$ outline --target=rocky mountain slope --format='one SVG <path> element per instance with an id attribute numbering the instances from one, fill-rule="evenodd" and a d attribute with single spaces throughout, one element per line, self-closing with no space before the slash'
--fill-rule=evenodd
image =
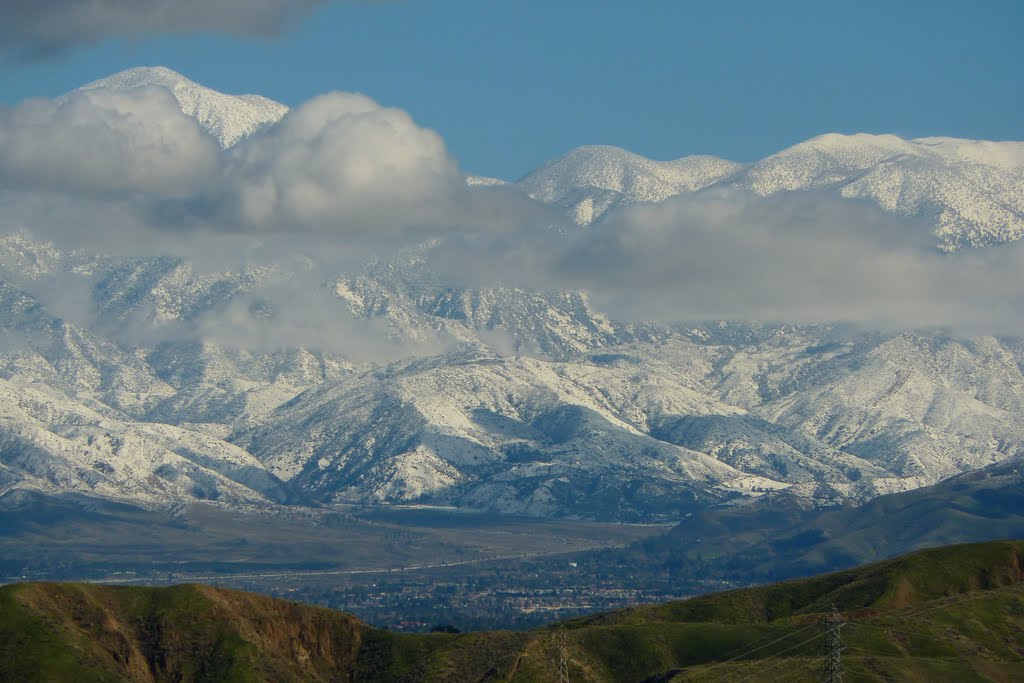
<path id="1" fill-rule="evenodd" d="M 919 487 L 1011 457 L 1024 449 L 1024 343 L 992 336 L 964 339 L 937 332 L 866 332 L 825 325 L 799 327 L 745 323 L 685 325 L 624 324 L 599 313 L 580 292 L 454 287 L 430 271 L 417 249 L 349 272 L 334 272 L 307 255 L 301 265 L 316 281 L 291 300 L 297 306 L 313 294 L 330 301 L 317 316 L 364 326 L 389 339 L 420 345 L 415 359 L 356 360 L 340 352 L 285 344 L 250 347 L 208 332 L 211 321 L 286 316 L 288 305 L 267 294 L 291 279 L 298 266 L 285 255 L 278 263 L 208 273 L 175 256 L 129 258 L 62 249 L 5 224 L 0 249 L 0 489 L 73 490 L 154 504 L 201 499 L 237 503 L 430 503 L 539 515 L 565 515 L 626 520 L 674 518 L 712 504 L 784 498 L 801 507 L 863 502 L 881 494 Z M 749 166 L 700 156 L 660 164 L 608 147 L 583 148 L 545 166 L 518 184 L 539 200 L 568 207 L 582 223 L 598 219 L 614 206 L 730 187 L 760 194 L 811 190 L 876 201 L 885 209 L 929 220 L 948 249 L 1016 238 L 1021 144 L 835 135 L 816 138 Z M 84 87 L 164 87 L 225 147 L 283 117 L 286 108 L 261 98 L 220 95 L 165 69 L 135 69 Z"/>
<path id="2" fill-rule="evenodd" d="M 963 340 L 936 334 L 850 332 L 834 328 L 715 324 L 689 328 L 630 327 L 605 320 L 572 295 L 501 290 L 470 292 L 410 288 L 414 272 L 388 281 L 373 272 L 332 285 L 345 290 L 336 305 L 391 326 L 397 336 L 443 330 L 457 340 L 455 349 L 430 356 L 381 364 L 353 363 L 330 353 L 301 349 L 260 353 L 187 338 L 140 345 L 117 334 L 117 323 L 146 315 L 185 321 L 255 285 L 253 276 L 235 273 L 193 277 L 186 265 L 165 259 L 121 261 L 58 253 L 21 235 L 0 240 L 9 278 L 3 291 L 5 349 L 0 354 L 0 387 L 5 393 L 3 479 L 5 487 L 60 488 L 153 502 L 176 500 L 435 503 L 531 514 L 627 519 L 672 518 L 714 503 L 784 490 L 803 506 L 866 500 L 880 494 L 914 488 L 1012 456 L 1024 446 L 1020 417 L 1024 410 L 1024 345 L 994 338 Z M 61 319 L 28 291 L 85 261 L 79 284 L 91 288 L 99 317 L 86 326 Z M 547 350 L 543 355 L 497 353 L 486 342 L 495 320 L 518 334 L 521 345 Z M 36 279 L 15 274 L 33 262 Z"/>

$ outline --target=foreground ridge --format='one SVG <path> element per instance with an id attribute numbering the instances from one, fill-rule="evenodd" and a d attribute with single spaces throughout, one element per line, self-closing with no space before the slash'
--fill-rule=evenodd
<path id="1" fill-rule="evenodd" d="M 842 681 L 903 680 L 1010 680 L 1024 675 L 1024 540 L 936 548 L 856 569 L 805 579 L 602 614 L 528 632 L 397 634 L 373 628 L 347 614 L 257 595 L 199 585 L 117 588 L 85 584 L 20 584 L 0 588 L 0 680 L 221 681 L 225 680 L 364 681 L 547 681 L 563 673 L 574 681 L 820 680 L 825 641 L 835 650 L 838 624 L 842 622 Z"/>

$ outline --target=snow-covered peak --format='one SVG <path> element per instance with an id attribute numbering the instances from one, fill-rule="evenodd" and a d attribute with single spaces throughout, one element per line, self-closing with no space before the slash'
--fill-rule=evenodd
<path id="1" fill-rule="evenodd" d="M 587 225 L 618 204 L 658 202 L 672 196 L 701 189 L 739 170 L 742 164 L 710 156 L 690 156 L 667 162 L 655 161 L 614 146 L 592 145 L 577 148 L 553 160 L 520 180 L 517 184 L 533 198 L 546 203 L 566 206 L 578 224 Z"/>
<path id="2" fill-rule="evenodd" d="M 98 88 L 105 88 L 117 91 L 123 91 L 146 86 L 160 86 L 172 91 L 179 87 L 202 87 L 172 69 L 160 66 L 154 67 L 137 67 L 125 70 L 82 86 L 79 90 L 86 90 Z"/>
<path id="3" fill-rule="evenodd" d="M 165 88 L 175 97 L 185 114 L 196 119 L 202 127 L 215 137 L 223 148 L 228 148 L 259 130 L 280 120 L 288 112 L 288 106 L 258 95 L 227 95 L 198 84 L 170 69 L 163 67 L 136 67 L 82 86 L 79 91 L 105 88 L 118 93 L 144 87 L 155 86 Z"/>
<path id="4" fill-rule="evenodd" d="M 903 158 L 921 156 L 921 150 L 911 143 L 894 135 L 879 135 L 861 134 L 847 135 L 830 133 L 793 145 L 754 164 L 744 175 L 743 184 L 759 195 L 766 196 L 781 191 L 803 190 L 830 186 L 848 180 L 852 175 L 883 163 Z"/>
<path id="5" fill-rule="evenodd" d="M 764 197 L 786 191 L 818 190 L 834 192 L 846 199 L 870 199 L 886 212 L 917 218 L 932 225 L 940 247 L 948 251 L 1016 240 L 1024 236 L 1024 143 L 940 138 L 903 139 L 894 135 L 832 134 L 816 137 L 783 150 L 760 161 L 736 175 L 728 182 Z"/>
<path id="6" fill-rule="evenodd" d="M 584 146 L 551 161 L 516 183 L 528 194 L 539 201 L 564 208 L 576 223 L 587 226 L 621 204 L 660 202 L 674 196 L 697 192 L 712 186 L 729 186 L 767 197 L 781 192 L 816 190 L 848 199 L 868 199 L 887 212 L 910 217 L 932 226 L 939 247 L 947 251 L 1017 240 L 1024 237 L 1024 142 L 999 142 L 941 137 L 906 139 L 893 135 L 827 133 L 799 143 L 747 166 L 709 156 L 692 156 L 661 163 L 612 146 Z"/>
<path id="7" fill-rule="evenodd" d="M 745 173 L 746 181 L 755 192 L 765 195 L 784 190 L 800 190 L 826 186 L 851 180 L 851 175 L 870 170 L 883 164 L 903 166 L 946 166 L 966 163 L 1011 170 L 1024 166 L 1024 142 L 999 142 L 941 137 L 930 137 L 907 140 L 891 134 L 877 135 L 861 133 L 851 135 L 828 133 L 791 146 L 756 163 Z"/>
<path id="8" fill-rule="evenodd" d="M 910 142 L 894 134 L 881 134 L 859 133 L 848 134 L 831 132 L 819 135 L 785 149 L 778 154 L 788 153 L 795 150 L 811 148 L 840 155 L 847 154 L 864 155 L 874 153 L 889 154 L 907 152 Z"/>
<path id="9" fill-rule="evenodd" d="M 519 183 L 531 196 L 546 202 L 555 202 L 569 188 L 589 187 L 617 192 L 627 196 L 633 201 L 656 202 L 684 191 L 694 191 L 738 169 L 741 164 L 710 156 L 690 156 L 667 162 L 655 161 L 614 146 L 592 145 L 577 148 L 550 162 L 523 178 Z"/>
<path id="10" fill-rule="evenodd" d="M 910 142 L 931 152 L 951 158 L 969 161 L 1011 169 L 1024 167 L 1024 142 L 1008 141 L 993 141 L 975 140 L 944 137 L 927 137 L 911 140 Z"/>

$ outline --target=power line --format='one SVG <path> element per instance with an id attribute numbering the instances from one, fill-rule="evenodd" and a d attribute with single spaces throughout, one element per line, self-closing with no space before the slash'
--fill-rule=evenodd
<path id="1" fill-rule="evenodd" d="M 874 677 L 883 676 L 882 672 L 877 671 L 873 671 L 861 667 L 853 666 L 848 666 L 846 670 L 852 673 L 857 673 L 868 676 Z"/>
<path id="2" fill-rule="evenodd" d="M 941 636 L 932 634 L 928 634 L 892 627 L 879 626 L 857 622 L 851 622 L 849 625 L 862 628 L 872 629 L 889 633 L 899 633 L 907 635 L 920 637 L 943 641 L 952 644 L 962 644 L 959 638 L 954 639 L 947 636 Z"/>
<path id="3" fill-rule="evenodd" d="M 780 656 L 825 636 L 825 633 L 818 633 L 811 637 L 775 654 L 774 657 L 781 658 L 775 664 L 763 669 L 757 670 L 738 680 L 737 683 L 742 683 L 745 681 L 751 680 L 755 677 L 760 677 L 769 672 L 776 669 L 781 666 L 791 663 L 789 658 L 782 658 Z"/>
<path id="4" fill-rule="evenodd" d="M 775 679 L 774 683 L 782 683 L 793 678 L 794 676 L 798 676 L 804 672 L 818 668 L 819 663 L 818 663 L 817 659 L 812 659 L 799 666 L 797 666 L 782 674 L 780 678 Z"/>
<path id="5" fill-rule="evenodd" d="M 758 647 L 749 649 L 729 659 L 718 662 L 694 672 L 702 674 L 740 659 L 794 636 L 811 628 L 817 625 L 812 623 Z"/>
<path id="6" fill-rule="evenodd" d="M 722 657 L 726 657 L 726 659 L 711 666 L 710 668 L 733 661 L 755 651 L 755 647 L 768 640 L 777 637 L 777 629 L 766 623 L 765 625 L 772 629 L 770 632 L 753 641 L 746 643 L 723 654 Z M 807 628 L 803 628 L 789 635 L 794 635 Z M 784 636 L 783 639 L 789 636 Z M 772 642 L 779 642 L 777 640 Z"/>
<path id="7" fill-rule="evenodd" d="M 892 617 L 905 619 L 916 617 L 922 614 L 954 605 L 961 602 L 978 597 L 992 594 L 992 589 L 978 589 L 931 600 L 917 606 L 906 608 L 906 611 L 902 613 L 894 613 Z M 1022 586 L 1019 584 L 1000 587 L 1000 589 L 1012 591 L 1017 590 L 1021 590 Z"/>
<path id="8" fill-rule="evenodd" d="M 872 657 L 877 660 L 911 660 L 916 659 L 936 662 L 940 662 L 947 665 L 955 666 L 974 671 L 974 667 L 964 663 L 966 660 L 956 656 L 944 657 L 934 656 L 928 657 L 924 656 L 898 655 L 886 655 L 862 648 L 848 645 L 847 649 L 862 653 L 866 657 Z"/>

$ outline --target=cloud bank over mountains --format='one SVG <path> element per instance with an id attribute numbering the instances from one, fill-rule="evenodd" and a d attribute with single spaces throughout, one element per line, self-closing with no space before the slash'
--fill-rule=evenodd
<path id="1" fill-rule="evenodd" d="M 216 94 L 166 69 L 136 69 L 51 101 L 35 100 L 0 114 L 0 381 L 5 460 L 0 466 L 0 487 L 79 491 L 153 503 L 215 499 L 225 502 L 284 501 L 284 483 L 300 502 L 421 502 L 527 514 L 659 519 L 730 500 L 782 495 L 800 505 L 858 502 L 1009 458 L 1024 445 L 1024 337 L 996 338 L 994 332 L 1022 333 L 1022 233 L 993 206 L 1022 221 L 1019 145 L 900 140 L 892 136 L 821 136 L 751 165 L 704 157 L 657 163 L 607 147 L 578 151 L 531 174 L 533 182 L 473 184 L 439 137 L 408 114 L 357 94 L 331 92 L 292 109 L 259 97 Z M 943 242 L 941 227 L 970 231 L 986 240 Z"/>
<path id="2" fill-rule="evenodd" d="M 291 331 L 278 343 L 295 346 L 353 334 L 351 320 L 326 329 L 330 306 L 303 304 L 302 288 L 359 270 L 368 261 L 415 249 L 449 286 L 579 289 L 589 292 L 595 305 L 620 320 L 752 319 L 797 323 L 839 321 L 894 328 L 938 326 L 985 332 L 1018 333 L 1024 284 L 1019 276 L 1024 256 L 1016 244 L 949 255 L 937 249 L 929 226 L 857 198 L 845 199 L 814 189 L 763 195 L 732 185 L 714 186 L 654 203 L 620 205 L 587 227 L 579 227 L 558 209 L 533 200 L 515 185 L 471 186 L 437 133 L 418 125 L 407 111 L 381 106 L 360 94 L 332 93 L 316 97 L 226 150 L 164 87 L 91 88 L 54 101 L 32 100 L 0 111 L 0 205 L 4 231 L 25 229 L 50 239 L 137 255 L 171 253 L 212 271 L 276 268 L 298 254 L 316 264 L 301 286 L 276 282 L 274 296 L 290 316 L 261 318 L 258 291 L 227 312 L 223 321 L 204 319 L 192 333 L 242 344 L 279 325 Z"/>
<path id="3" fill-rule="evenodd" d="M 888 329 L 943 327 L 967 334 L 1020 334 L 1024 284 L 1019 274 L 1024 263 L 1024 248 L 1019 243 L 953 255 L 936 250 L 923 226 L 888 215 L 866 203 L 845 201 L 813 193 L 795 193 L 764 198 L 737 190 L 671 199 L 658 204 L 624 207 L 593 226 L 568 235 L 552 232 L 486 240 L 451 241 L 431 253 L 433 267 L 466 286 L 486 287 L 498 280 L 513 286 L 580 289 L 589 292 L 596 308 L 621 321 L 750 320 L 794 323 L 847 322 Z"/>
<path id="4" fill-rule="evenodd" d="M 136 38 L 151 34 L 203 31 L 222 32 L 244 35 L 274 35 L 292 22 L 304 16 L 328 0 L 219 0 L 213 3 L 202 0 L 94 0 L 85 3 L 78 0 L 7 0 L 3 6 L 3 20 L 0 24 L 0 53 L 22 58 L 35 58 L 52 54 L 80 45 L 98 42 L 108 38 Z"/>
<path id="5" fill-rule="evenodd" d="M 92 86 L 55 100 L 34 99 L 0 110 L 0 188 L 66 203 L 70 197 L 130 216 L 140 229 L 198 230 L 259 235 L 317 233 L 333 237 L 420 240 L 454 229 L 498 229 L 525 216 L 548 213 L 518 192 L 502 188 L 468 189 L 464 176 L 437 133 L 418 125 L 406 111 L 381 106 L 365 95 L 335 92 L 319 96 L 286 113 L 277 123 L 224 150 L 164 87 L 147 86 L 113 89 Z M 88 232 L 90 226 L 83 224 L 74 229 Z"/>

